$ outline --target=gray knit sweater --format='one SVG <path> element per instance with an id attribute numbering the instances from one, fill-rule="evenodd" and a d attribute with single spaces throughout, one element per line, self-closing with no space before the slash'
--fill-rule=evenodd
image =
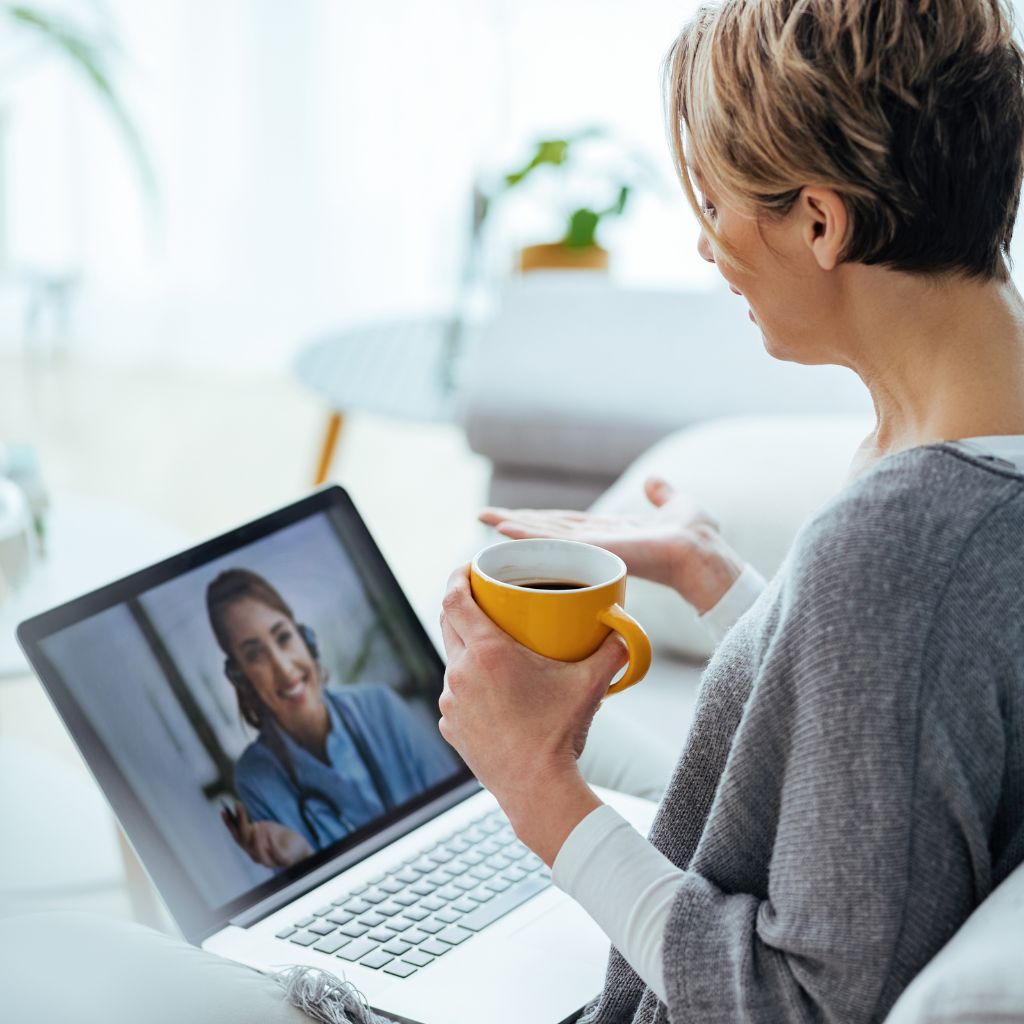
<path id="1" fill-rule="evenodd" d="M 905 986 L 997 884 L 1024 858 L 1024 476 L 941 443 L 897 453 L 877 463 L 804 524 L 778 574 L 723 641 L 705 672 L 694 723 L 649 837 L 686 875 L 673 909 L 663 950 L 668 1005 L 661 1004 L 613 949 L 603 993 L 583 1016 L 587 1022 L 862 1022 L 882 1020 Z"/>

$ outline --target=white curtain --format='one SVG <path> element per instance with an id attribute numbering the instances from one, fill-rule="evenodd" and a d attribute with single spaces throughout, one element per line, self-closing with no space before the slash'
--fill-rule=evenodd
<path id="1" fill-rule="evenodd" d="M 712 278 L 694 252 L 695 226 L 673 181 L 663 129 L 659 74 L 662 55 L 695 5 L 694 0 L 442 0 L 349 4 L 334 0 L 148 0 L 107 2 L 127 57 L 117 78 L 148 146 L 159 180 L 159 214 L 151 217 L 117 132 L 76 73 L 42 54 L 0 91 L 7 127 L 8 283 L 26 270 L 78 277 L 71 328 L 73 348 L 88 357 L 253 367 L 280 366 L 312 335 L 332 327 L 448 306 L 454 298 L 465 250 L 472 182 L 522 161 L 534 139 L 596 124 L 608 126 L 657 165 L 663 185 L 640 196 L 627 217 L 602 236 L 614 251 L 616 276 L 631 283 L 707 285 Z M 555 239 L 561 228 L 557 211 L 509 202 L 494 237 L 504 255 L 517 243 Z M 0 348 L 21 343 L 14 285 L 0 293 Z M 64 7 L 85 17 L 93 8 L 79 0 Z"/>

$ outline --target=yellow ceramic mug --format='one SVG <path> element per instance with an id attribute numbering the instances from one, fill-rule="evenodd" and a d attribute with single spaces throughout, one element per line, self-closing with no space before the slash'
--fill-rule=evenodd
<path id="1" fill-rule="evenodd" d="M 554 539 L 529 539 L 502 542 L 485 549 L 474 558 L 471 568 L 471 587 L 474 599 L 491 620 L 525 646 L 546 657 L 566 661 L 579 661 L 594 653 L 613 629 L 626 641 L 630 660 L 623 676 L 609 688 L 608 694 L 620 692 L 642 680 L 651 663 L 651 644 L 643 628 L 625 610 L 626 564 L 617 556 L 599 547 L 578 542 Z"/>

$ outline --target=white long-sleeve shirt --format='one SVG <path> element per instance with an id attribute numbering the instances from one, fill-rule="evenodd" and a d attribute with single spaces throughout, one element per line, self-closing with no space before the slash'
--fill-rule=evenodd
<path id="1" fill-rule="evenodd" d="M 604 804 L 587 815 L 566 838 L 554 862 L 552 872 L 554 883 L 579 903 L 597 923 L 640 978 L 663 1002 L 668 1001 L 663 970 L 664 936 L 672 906 L 684 873 L 614 810 Z M 763 577 L 748 564 L 715 606 L 700 617 L 717 644 L 766 586 Z M 1024 435 L 1001 435 L 967 438 L 956 443 L 976 457 L 1005 461 L 1013 468 L 1024 473 Z"/>

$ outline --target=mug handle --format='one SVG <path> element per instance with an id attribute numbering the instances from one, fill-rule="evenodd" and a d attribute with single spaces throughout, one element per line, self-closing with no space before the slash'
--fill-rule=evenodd
<path id="1" fill-rule="evenodd" d="M 649 670 L 652 658 L 652 652 L 649 638 L 642 626 L 619 605 L 615 604 L 598 615 L 600 621 L 620 634 L 625 641 L 628 649 L 629 661 L 624 676 L 609 688 L 608 695 L 618 693 L 640 682 Z"/>

